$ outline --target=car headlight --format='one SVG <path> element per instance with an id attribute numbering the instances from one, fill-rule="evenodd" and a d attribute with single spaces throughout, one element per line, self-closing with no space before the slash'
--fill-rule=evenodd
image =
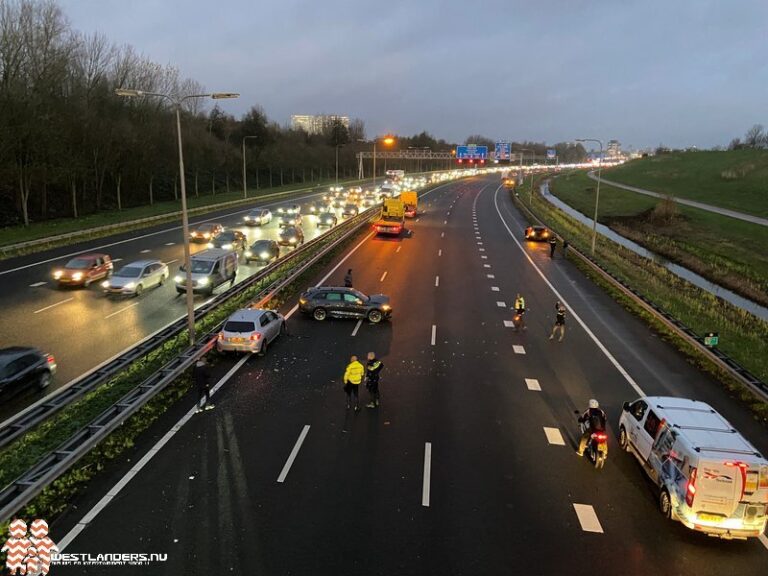
<path id="1" fill-rule="evenodd" d="M 250 257 L 254 254 L 249 250 L 245 252 L 245 256 L 249 258 Z"/>
<path id="2" fill-rule="evenodd" d="M 289 242 L 294 243 L 298 240 L 297 239 L 296 237 L 291 237 L 289 240 Z"/>
<path id="3" fill-rule="evenodd" d="M 214 244 L 210 242 L 208 243 L 207 243 L 206 247 L 209 248 L 214 248 Z"/>
<path id="4" fill-rule="evenodd" d="M 251 217 L 249 216 L 245 216 L 244 219 L 246 221 L 250 221 L 251 219 Z"/>
<path id="5" fill-rule="evenodd" d="M 264 259 L 268 259 L 269 257 L 269 253 L 267 252 L 262 252 L 259 254 L 260 258 Z"/>
<path id="6" fill-rule="evenodd" d="M 180 275 L 176 275 L 174 278 L 174 282 L 177 283 L 181 283 L 183 280 L 181 276 Z"/>
<path id="7" fill-rule="evenodd" d="M 63 271 L 59 270 L 57 270 L 53 273 L 53 277 L 58 280 L 59 279 L 63 276 Z"/>
<path id="8" fill-rule="evenodd" d="M 82 279 L 83 275 L 81 272 L 77 272 L 72 275 L 72 279 L 76 281 L 78 281 Z"/>
<path id="9" fill-rule="evenodd" d="M 205 286 L 209 283 L 209 279 L 207 277 L 203 277 L 198 280 L 197 283 L 198 286 Z"/>
<path id="10" fill-rule="evenodd" d="M 387 304 L 385 304 L 381 306 L 382 310 L 387 311 L 391 310 L 391 306 Z"/>
<path id="11" fill-rule="evenodd" d="M 101 286 L 106 289 L 110 287 L 110 282 L 107 280 L 102 283 Z"/>
<path id="12" fill-rule="evenodd" d="M 136 285 L 135 282 L 130 282 L 126 284 L 125 284 L 124 288 L 130 290 L 134 289 Z"/>
<path id="13" fill-rule="evenodd" d="M 211 237 L 210 233 L 205 233 L 204 232 L 203 237 L 207 239 Z"/>
<path id="14" fill-rule="evenodd" d="M 233 248 L 233 244 L 232 243 L 229 243 L 222 245 L 222 249 L 226 250 L 230 250 Z"/>

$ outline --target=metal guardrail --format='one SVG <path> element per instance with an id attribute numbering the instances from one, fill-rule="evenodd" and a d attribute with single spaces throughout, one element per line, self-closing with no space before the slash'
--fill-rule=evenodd
<path id="1" fill-rule="evenodd" d="M 669 329 L 679 336 L 723 370 L 742 383 L 757 397 L 764 401 L 768 401 L 768 385 L 719 349 L 704 345 L 704 338 L 698 335 L 690 328 L 667 312 L 633 287 L 629 286 L 621 279 L 605 268 L 592 258 L 570 245 L 569 251 L 588 265 L 595 271 L 629 298 L 659 320 Z M 554 228 L 545 223 L 520 200 L 515 198 L 516 204 L 538 223 L 544 225 L 557 232 Z"/>
<path id="2" fill-rule="evenodd" d="M 0 491 L 0 521 L 6 520 L 28 503 L 47 486 L 67 470 L 186 370 L 212 347 L 223 322 L 218 324 L 196 343 L 177 356 L 72 436 L 63 444 L 43 457 L 29 471 Z M 373 207 L 334 228 L 326 234 L 312 240 L 291 254 L 221 294 L 196 312 L 196 321 L 223 303 L 239 295 L 274 273 L 281 267 L 289 267 L 288 273 L 262 288 L 253 300 L 263 305 L 280 290 L 292 282 L 317 261 L 368 223 L 379 208 Z M 115 360 L 103 371 L 95 372 L 89 386 L 79 388 L 76 398 L 102 384 L 130 363 L 154 349 L 185 328 L 186 322 L 181 319 L 140 345 Z M 36 414 L 23 424 L 28 430 L 53 414 L 49 411 L 45 414 Z M 297 266 L 288 266 L 305 257 Z M 73 396 L 66 396 L 67 403 L 72 402 Z M 13 438 L 21 435 L 16 428 Z M 57 411 L 67 404 L 60 404 Z"/>

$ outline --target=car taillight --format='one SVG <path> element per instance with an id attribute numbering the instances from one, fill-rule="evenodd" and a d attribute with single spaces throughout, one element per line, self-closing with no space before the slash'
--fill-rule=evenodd
<path id="1" fill-rule="evenodd" d="M 55 359 L 53 355 L 49 354 L 46 357 L 46 363 L 50 365 L 55 364 Z"/>
<path id="2" fill-rule="evenodd" d="M 697 469 L 692 467 L 691 471 L 690 478 L 687 485 L 685 498 L 687 506 L 692 507 L 696 490 L 695 484 L 697 473 Z"/>
<path id="3" fill-rule="evenodd" d="M 261 334 L 259 333 L 254 333 L 250 335 L 249 340 L 253 342 L 256 341 L 260 340 L 261 336 Z"/>

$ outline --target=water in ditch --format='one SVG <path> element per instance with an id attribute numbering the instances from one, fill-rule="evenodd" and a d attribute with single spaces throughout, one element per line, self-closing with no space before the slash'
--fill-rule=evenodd
<path id="1" fill-rule="evenodd" d="M 708 280 L 687 268 L 671 262 L 661 256 L 622 236 L 603 224 L 597 223 L 597 231 L 602 235 L 642 256 L 652 260 L 682 278 L 745 311 L 750 313 L 768 322 L 768 309 L 725 288 Z M 540 191 L 542 197 L 578 221 L 591 227 L 593 223 L 592 219 L 583 214 L 550 193 L 547 183 L 542 183 Z"/>

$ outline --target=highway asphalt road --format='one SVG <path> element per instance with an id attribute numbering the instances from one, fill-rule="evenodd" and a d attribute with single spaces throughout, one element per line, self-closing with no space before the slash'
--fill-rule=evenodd
<path id="1" fill-rule="evenodd" d="M 267 358 L 225 358 L 214 368 L 221 381 L 213 410 L 193 415 L 193 396 L 158 422 L 129 456 L 104 475 L 51 528 L 52 537 L 69 553 L 167 553 L 167 560 L 144 566 L 102 567 L 56 566 L 55 574 L 377 574 L 495 575 L 499 574 L 764 575 L 768 560 L 766 541 L 721 541 L 698 534 L 661 517 L 651 485 L 633 457 L 617 449 L 617 424 L 622 402 L 643 392 L 691 397 L 710 402 L 764 453 L 768 452 L 768 436 L 741 405 L 559 257 L 550 261 L 548 246 L 520 242 L 524 224 L 494 177 L 454 182 L 427 195 L 419 220 L 411 223 L 412 235 L 397 241 L 367 237 L 324 283 L 339 285 L 347 268 L 353 268 L 356 287 L 367 293 L 383 292 L 392 296 L 393 321 L 379 325 L 337 320 L 317 322 L 294 313 L 289 319 L 290 335 L 271 347 Z M 384 361 L 379 409 L 346 410 L 340 379 L 349 356 L 374 350 Z M 596 471 L 574 453 L 578 434 L 573 410 L 584 408 L 591 397 L 598 398 L 610 417 L 610 453 L 604 470 Z M 504 325 L 517 292 L 524 293 L 529 310 L 527 331 L 517 334 Z M 570 312 L 564 342 L 548 341 L 556 299 L 563 298 Z M 156 458 L 141 457 L 162 438 Z"/>
<path id="2" fill-rule="evenodd" d="M 178 272 L 183 259 L 183 239 L 180 225 L 167 223 L 159 226 L 7 260 L 0 262 L 0 314 L 3 318 L 0 328 L 0 347 L 16 345 L 34 346 L 54 355 L 58 364 L 55 381 L 44 391 L 30 390 L 0 403 L 0 421 L 47 394 L 52 392 L 185 314 L 185 298 L 177 295 L 172 279 Z M 161 287 L 148 290 L 138 297 L 113 298 L 104 296 L 99 281 L 86 288 L 58 288 L 51 275 L 55 268 L 63 265 L 73 256 L 88 252 L 101 252 L 109 254 L 115 262 L 116 269 L 132 261 L 150 258 L 160 259 L 169 265 L 171 280 Z M 328 188 L 323 188 L 321 193 L 302 194 L 293 198 L 255 203 L 251 206 L 229 209 L 193 218 L 191 225 L 212 221 L 243 231 L 251 243 L 262 238 L 277 239 L 278 225 L 276 214 L 271 223 L 261 227 L 244 225 L 243 218 L 254 206 L 270 208 L 274 214 L 277 207 L 298 204 L 303 206 L 317 200 Z M 307 241 L 324 232 L 326 228 L 318 230 L 313 220 L 305 214 L 303 227 Z M 255 263 L 247 264 L 241 259 L 237 280 L 241 281 L 261 268 Z M 205 244 L 192 244 L 192 253 L 205 249 Z M 207 300 L 202 296 L 195 296 L 198 305 Z M 217 289 L 217 293 L 226 289 L 228 284 Z M 281 253 L 286 253 L 291 248 L 281 248 Z"/>

